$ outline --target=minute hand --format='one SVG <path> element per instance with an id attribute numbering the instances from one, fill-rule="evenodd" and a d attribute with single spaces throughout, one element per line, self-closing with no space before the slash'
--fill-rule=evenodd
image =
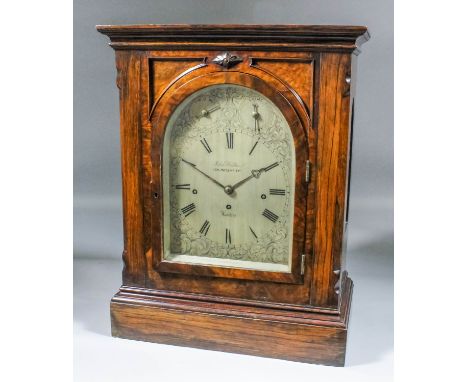
<path id="1" fill-rule="evenodd" d="M 181 160 L 187 164 L 191 166 L 197 171 L 199 172 L 206 177 L 219 186 L 224 189 L 226 187 L 223 185 L 219 182 L 204 172 L 197 168 L 195 164 L 192 163 L 187 161 L 182 158 Z"/>

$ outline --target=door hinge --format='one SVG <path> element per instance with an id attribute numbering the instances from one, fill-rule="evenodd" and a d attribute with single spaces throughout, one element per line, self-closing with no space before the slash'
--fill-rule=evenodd
<path id="1" fill-rule="evenodd" d="M 304 275 L 305 271 L 305 266 L 306 256 L 307 255 L 303 254 L 301 256 L 301 275 Z"/>
<path id="2" fill-rule="evenodd" d="M 310 161 L 308 160 L 306 160 L 306 170 L 305 179 L 306 183 L 309 183 L 310 181 Z"/>

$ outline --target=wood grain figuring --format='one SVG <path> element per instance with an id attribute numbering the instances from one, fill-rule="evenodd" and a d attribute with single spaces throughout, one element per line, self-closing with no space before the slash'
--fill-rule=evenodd
<path id="1" fill-rule="evenodd" d="M 141 185 L 141 130 L 139 110 L 140 104 L 140 85 L 139 81 L 140 69 L 140 59 L 138 55 L 122 52 L 118 52 L 116 56 L 116 62 L 118 74 L 118 84 L 120 91 L 120 100 L 121 142 L 122 151 L 121 156 L 123 211 L 124 217 L 124 246 L 123 259 L 124 263 L 123 276 L 123 283 L 129 285 L 140 285 L 144 283 L 146 270 L 145 259 L 143 251 L 143 215 Z"/>
<path id="2" fill-rule="evenodd" d="M 119 337 L 216 350 L 340 366 L 344 365 L 352 283 L 346 271 L 345 252 L 345 231 L 351 143 L 351 107 L 355 92 L 356 57 L 359 46 L 370 37 L 365 27 L 342 26 L 272 25 L 131 25 L 127 26 L 97 26 L 98 31 L 108 36 L 116 52 L 117 82 L 120 98 L 120 117 L 124 238 L 122 286 L 111 302 L 112 334 Z M 165 127 L 171 114 L 184 98 L 209 84 L 232 83 L 250 87 L 262 93 L 277 105 L 287 120 L 294 138 L 296 161 L 293 244 L 293 270 L 287 277 L 250 270 L 168 263 L 161 259 L 162 220 L 161 147 Z M 225 51 L 242 59 L 235 66 L 225 67 L 213 63 L 213 58 Z M 309 182 L 305 179 L 307 159 L 310 165 Z M 300 260 L 305 254 L 305 267 L 302 275 Z"/>
<path id="3" fill-rule="evenodd" d="M 318 129 L 316 195 L 316 213 L 314 253 L 315 257 L 312 288 L 316 291 L 312 294 L 311 305 L 338 307 L 338 298 L 334 288 L 338 280 L 334 270 L 341 269 L 340 260 L 343 230 L 343 223 L 345 207 L 347 160 L 347 153 L 349 134 L 349 95 L 345 95 L 349 86 L 346 82 L 346 77 L 350 72 L 351 59 L 349 55 L 334 54 L 326 53 L 321 56 L 318 116 Z"/>
<path id="4" fill-rule="evenodd" d="M 203 306 L 191 303 L 185 305 L 183 301 L 151 297 L 142 295 L 130 297 L 124 294 L 117 294 L 113 299 L 111 305 L 112 336 L 182 346 L 189 346 L 197 348 L 284 359 L 303 362 L 337 366 L 343 366 L 345 361 L 347 329 L 352 291 L 352 282 L 348 279 L 344 295 L 343 309 L 338 321 L 333 322 L 317 319 L 317 315 L 293 314 L 275 310 L 254 313 L 242 311 L 237 306 L 221 305 L 215 306 L 211 305 Z"/>
<path id="5" fill-rule="evenodd" d="M 174 25 L 128 25 L 124 26 L 102 25 L 97 26 L 98 31 L 108 36 L 111 40 L 111 45 L 115 50 L 122 49 L 154 50 L 161 49 L 182 50 L 199 49 L 243 49 L 257 50 L 310 51 L 340 51 L 350 53 L 357 50 L 359 46 L 370 38 L 366 27 L 354 26 L 300 25 L 196 25 L 176 24 Z"/>
<path id="6" fill-rule="evenodd" d="M 312 96 L 312 91 L 313 72 L 311 69 L 311 65 L 313 65 L 313 60 L 298 60 L 285 57 L 285 58 L 256 59 L 254 64 L 265 70 L 279 78 L 284 80 L 288 85 L 292 89 L 296 92 L 306 105 L 310 105 Z"/>
<path id="7" fill-rule="evenodd" d="M 197 67 L 204 62 L 204 58 L 176 57 L 171 59 L 165 58 L 151 58 L 149 62 L 149 79 L 148 83 L 150 87 L 149 92 L 150 107 L 158 99 L 171 83 L 171 82 L 175 80 L 186 71 Z"/>

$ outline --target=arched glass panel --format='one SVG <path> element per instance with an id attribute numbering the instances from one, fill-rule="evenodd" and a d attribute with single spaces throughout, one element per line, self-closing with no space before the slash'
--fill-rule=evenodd
<path id="1" fill-rule="evenodd" d="M 295 154 L 293 138 L 286 119 L 276 105 L 259 92 L 246 87 L 230 84 L 210 86 L 196 92 L 184 100 L 177 108 L 169 120 L 166 130 L 163 144 L 164 260 L 192 264 L 221 266 L 278 272 L 291 272 L 292 228 L 294 214 Z"/>

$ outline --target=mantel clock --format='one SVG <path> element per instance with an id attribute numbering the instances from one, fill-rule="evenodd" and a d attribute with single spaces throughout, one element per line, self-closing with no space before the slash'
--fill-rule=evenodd
<path id="1" fill-rule="evenodd" d="M 108 36 L 115 51 L 120 105 L 124 225 L 123 284 L 111 301 L 112 334 L 118 337 L 331 365 L 344 365 L 348 322 L 353 284 L 346 271 L 345 254 L 355 82 L 355 63 L 359 45 L 370 37 L 365 27 L 346 26 L 264 25 L 133 25 L 129 26 L 97 26 L 98 31 Z"/>

